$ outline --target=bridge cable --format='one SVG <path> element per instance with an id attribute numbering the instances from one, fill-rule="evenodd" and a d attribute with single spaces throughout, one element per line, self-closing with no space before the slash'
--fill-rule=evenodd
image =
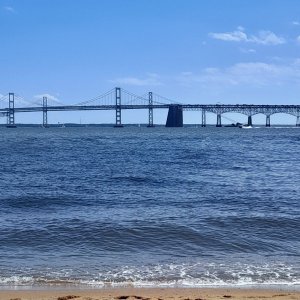
<path id="1" fill-rule="evenodd" d="M 105 93 L 99 96 L 97 96 L 87 100 L 84 100 L 73 105 L 75 106 L 79 106 L 88 104 L 104 98 L 105 97 L 111 94 L 116 90 L 114 88 Z"/>

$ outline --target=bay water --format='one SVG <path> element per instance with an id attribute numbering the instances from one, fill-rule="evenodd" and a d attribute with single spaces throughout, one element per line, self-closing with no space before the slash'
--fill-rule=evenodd
<path id="1" fill-rule="evenodd" d="M 165 128 L 161 127 L 151 128 L 138 127 L 122 128 L 67 128 L 0 128 L 0 287 L 30 286 L 64 284 L 91 286 L 193 286 L 280 285 L 300 287 L 300 128 L 255 128 L 251 129 L 229 128 Z"/>

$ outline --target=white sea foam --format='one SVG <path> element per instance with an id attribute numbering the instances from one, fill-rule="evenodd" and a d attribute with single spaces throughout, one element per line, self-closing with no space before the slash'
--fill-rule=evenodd
<path id="1" fill-rule="evenodd" d="M 43 274 L 36 271 L 34 276 L 27 275 L 33 270 L 27 270 L 27 274 L 22 276 L 13 275 L 0 277 L 0 286 L 37 286 L 49 285 L 54 286 L 77 285 L 89 287 L 119 287 L 123 286 L 144 287 L 200 287 L 253 286 L 258 287 L 275 286 L 279 286 L 296 289 L 300 289 L 300 267 L 282 263 L 270 264 L 254 265 L 238 263 L 234 264 L 199 263 L 187 264 L 172 264 L 163 264 L 139 266 L 127 266 L 94 272 L 90 271 L 85 271 L 78 269 L 74 270 L 70 269 L 54 270 L 47 269 L 47 272 Z M 19 270 L 19 274 L 26 271 Z"/>

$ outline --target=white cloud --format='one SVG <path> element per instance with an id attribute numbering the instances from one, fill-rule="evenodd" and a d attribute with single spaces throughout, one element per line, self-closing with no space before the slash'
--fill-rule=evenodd
<path id="1" fill-rule="evenodd" d="M 49 101 L 49 100 L 57 103 L 61 103 L 58 98 L 54 96 L 47 93 L 43 94 L 35 95 L 34 98 L 40 100 L 44 97 L 47 97 L 48 101 Z"/>
<path id="2" fill-rule="evenodd" d="M 300 24 L 300 22 L 296 21 L 294 21 L 293 20 L 292 25 L 299 26 Z"/>
<path id="3" fill-rule="evenodd" d="M 249 38 L 249 42 L 253 42 L 258 44 L 267 45 L 278 45 L 283 44 L 286 42 L 284 38 L 278 36 L 274 33 L 270 31 L 260 31 L 258 34 L 258 36 L 252 36 Z"/>
<path id="4" fill-rule="evenodd" d="M 189 86 L 195 83 L 199 84 L 203 87 L 219 86 L 252 86 L 256 87 L 269 86 L 271 87 L 276 86 L 281 86 L 287 84 L 287 83 L 300 84 L 300 58 L 290 63 L 286 64 L 281 64 L 258 62 L 237 63 L 227 68 L 209 68 L 203 69 L 199 74 L 189 73 L 183 73 L 177 78 L 181 85 Z"/>
<path id="5" fill-rule="evenodd" d="M 226 41 L 233 41 L 237 42 L 242 41 L 247 41 L 248 39 L 247 35 L 242 31 L 240 30 L 235 30 L 237 31 L 222 33 L 209 33 L 209 36 L 215 39 Z"/>
<path id="6" fill-rule="evenodd" d="M 9 6 L 7 6 L 3 7 L 4 10 L 10 13 L 16 13 L 15 9 L 13 7 Z"/>
<path id="7" fill-rule="evenodd" d="M 240 51 L 243 53 L 247 53 L 245 54 L 251 53 L 249 54 L 253 53 L 256 53 L 256 50 L 254 49 L 249 48 L 251 49 L 241 48 L 240 47 Z"/>
<path id="8" fill-rule="evenodd" d="M 111 80 L 109 81 L 115 84 L 125 85 L 140 86 L 157 86 L 162 84 L 160 80 L 158 75 L 154 73 L 148 73 L 146 78 L 130 77 L 125 77 L 117 78 L 113 80 Z"/>
<path id="9" fill-rule="evenodd" d="M 236 31 L 221 33 L 208 33 L 211 38 L 225 41 L 236 42 L 243 42 L 254 43 L 264 45 L 278 45 L 283 44 L 286 42 L 284 38 L 276 35 L 276 34 L 270 31 L 266 31 L 266 30 L 259 31 L 257 35 L 248 35 L 243 31 L 245 30 L 243 27 L 239 26 Z"/>
<path id="10" fill-rule="evenodd" d="M 296 39 L 297 43 L 299 43 L 300 45 L 300 34 Z"/>

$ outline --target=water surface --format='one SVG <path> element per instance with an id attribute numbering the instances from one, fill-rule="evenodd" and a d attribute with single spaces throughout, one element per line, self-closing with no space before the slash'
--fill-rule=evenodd
<path id="1" fill-rule="evenodd" d="M 1 173 L 0 182 L 0 286 L 32 285 L 62 282 L 96 285 L 115 285 L 132 284 L 138 286 L 160 285 L 183 286 L 263 284 L 278 284 L 300 286 L 300 208 L 299 200 L 300 165 L 299 158 L 300 128 L 255 128 L 251 130 L 232 128 L 26 128 L 9 129 L 1 128 L 0 132 Z"/>

